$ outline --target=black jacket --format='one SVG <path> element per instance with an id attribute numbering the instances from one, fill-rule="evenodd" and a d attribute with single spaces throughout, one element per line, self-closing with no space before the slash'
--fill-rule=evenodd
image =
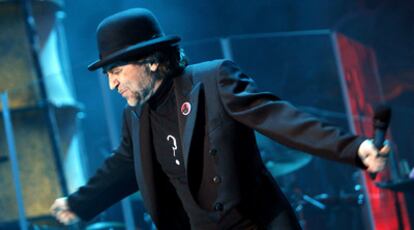
<path id="1" fill-rule="evenodd" d="M 254 130 L 259 132 L 287 146 L 326 158 L 363 167 L 357 155 L 358 147 L 364 139 L 323 124 L 318 119 L 299 111 L 288 103 L 269 93 L 258 91 L 253 80 L 244 74 L 232 61 L 218 60 L 189 66 L 182 75 L 175 78 L 173 83 L 177 102 L 177 111 L 185 165 L 191 191 L 194 198 L 202 208 L 209 211 L 210 218 L 219 224 L 220 228 L 225 229 L 232 225 L 233 217 L 240 215 L 251 220 L 259 225 L 265 226 L 274 220 L 286 229 L 297 229 L 298 225 L 293 211 L 277 184 L 263 164 L 255 141 Z M 188 229 L 188 221 L 181 204 L 173 188 L 155 160 L 151 139 L 151 131 L 148 112 L 148 104 L 141 107 L 128 107 L 124 110 L 121 145 L 105 162 L 103 166 L 89 182 L 75 193 L 69 196 L 69 207 L 83 219 L 89 219 L 116 202 L 139 189 L 142 195 L 145 207 L 159 229 Z M 181 106 L 184 102 L 190 102 L 192 111 L 187 115 L 182 115 Z"/>

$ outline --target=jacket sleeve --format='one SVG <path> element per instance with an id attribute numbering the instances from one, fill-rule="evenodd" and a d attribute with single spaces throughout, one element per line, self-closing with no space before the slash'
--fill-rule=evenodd
<path id="1" fill-rule="evenodd" d="M 224 61 L 221 65 L 218 72 L 216 81 L 221 101 L 225 110 L 232 118 L 245 125 L 250 127 L 284 145 L 325 158 L 355 165 L 361 168 L 365 168 L 357 153 L 359 146 L 365 139 L 364 137 L 356 136 L 343 131 L 338 128 L 324 124 L 318 119 L 306 113 L 300 111 L 290 104 L 267 92 L 259 92 L 253 80 L 247 76 L 232 61 Z"/>
<path id="2" fill-rule="evenodd" d="M 127 109 L 124 110 L 123 118 L 121 142 L 119 146 L 104 162 L 100 169 L 88 180 L 87 184 L 81 187 L 74 193 L 68 197 L 68 204 L 71 210 L 83 220 L 89 220 L 105 209 L 127 196 L 138 190 L 138 186 L 136 180 L 134 170 L 134 164 L 132 152 L 132 144 L 129 129 L 130 126 L 128 116 L 131 116 Z"/>

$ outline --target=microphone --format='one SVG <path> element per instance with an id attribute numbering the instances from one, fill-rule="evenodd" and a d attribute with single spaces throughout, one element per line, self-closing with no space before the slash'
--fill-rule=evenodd
<path id="1" fill-rule="evenodd" d="M 390 122 L 391 116 L 391 108 L 388 106 L 383 104 L 375 108 L 374 117 L 373 121 L 375 133 L 374 134 L 374 145 L 378 150 L 382 148 L 384 143 L 385 139 L 386 132 Z"/>
<path id="2" fill-rule="evenodd" d="M 388 105 L 382 104 L 375 108 L 374 113 L 373 123 L 374 127 L 374 138 L 373 143 L 375 147 L 376 147 L 378 151 L 383 147 L 385 139 L 386 132 L 390 122 L 391 116 L 391 109 Z M 374 180 L 376 177 L 376 173 L 370 173 L 370 177 Z M 381 157 L 378 153 L 377 157 Z"/>

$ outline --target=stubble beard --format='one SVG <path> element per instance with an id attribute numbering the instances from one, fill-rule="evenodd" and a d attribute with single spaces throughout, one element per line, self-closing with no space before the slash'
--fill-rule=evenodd
<path id="1" fill-rule="evenodd" d="M 137 91 L 133 93 L 136 100 L 136 102 L 131 104 L 135 104 L 133 105 L 130 104 L 130 106 L 134 106 L 138 104 L 141 106 L 151 98 L 151 97 L 155 92 L 155 84 L 157 79 L 159 79 L 159 77 L 156 73 L 152 73 L 149 68 L 150 67 L 145 66 L 145 72 L 148 78 L 148 82 L 145 83 L 141 90 Z"/>

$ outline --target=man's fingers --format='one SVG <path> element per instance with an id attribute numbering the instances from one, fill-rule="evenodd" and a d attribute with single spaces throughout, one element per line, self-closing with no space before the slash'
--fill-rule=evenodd
<path id="1" fill-rule="evenodd" d="M 370 162 L 366 164 L 370 166 L 367 169 L 368 172 L 375 173 L 382 171 L 385 168 L 386 162 L 385 158 L 377 158 L 375 159 L 370 161 Z"/>
<path id="2" fill-rule="evenodd" d="M 62 222 L 66 225 L 72 224 L 77 222 L 78 220 L 77 216 L 73 213 L 71 212 L 68 212 L 64 213 L 62 218 L 63 218 Z"/>
<path id="3" fill-rule="evenodd" d="M 65 197 L 61 198 L 56 199 L 50 208 L 50 211 L 52 215 L 56 216 L 56 215 L 59 211 L 68 210 L 69 208 L 67 204 L 67 201 Z"/>
<path id="4" fill-rule="evenodd" d="M 56 219 L 61 223 L 67 225 L 73 223 L 77 221 L 77 216 L 73 213 L 69 211 L 59 211 L 56 215 Z"/>
<path id="5" fill-rule="evenodd" d="M 61 217 L 60 215 L 61 219 L 66 220 L 69 218 L 70 212 L 69 214 L 66 210 L 65 212 L 62 212 Z"/>
<path id="6" fill-rule="evenodd" d="M 64 209 L 58 206 L 53 206 L 55 207 L 51 207 L 50 210 L 51 214 L 55 216 L 56 216 L 58 212 L 63 211 L 64 211 Z"/>
<path id="7" fill-rule="evenodd" d="M 58 211 L 62 209 L 60 204 L 58 203 L 60 202 L 55 201 L 50 208 L 50 212 L 53 214 L 57 213 Z"/>
<path id="8" fill-rule="evenodd" d="M 383 147 L 378 151 L 371 140 L 365 140 L 360 146 L 358 153 L 359 156 L 362 160 L 365 166 L 367 166 L 367 171 L 372 173 L 376 173 L 382 171 L 385 167 L 391 150 L 391 146 L 390 145 L 387 141 L 385 142 Z"/>
<path id="9" fill-rule="evenodd" d="M 62 214 L 62 218 L 65 224 L 67 224 L 72 223 L 70 222 L 74 219 L 74 215 L 73 214 L 69 212 L 66 212 Z"/>
<path id="10" fill-rule="evenodd" d="M 65 213 L 67 211 L 61 211 L 63 210 L 59 211 L 56 213 L 56 218 L 60 221 L 62 221 L 64 219 Z"/>
<path id="11" fill-rule="evenodd" d="M 382 147 L 381 150 L 379 152 L 380 155 L 383 156 L 388 156 L 388 153 L 389 155 L 391 149 L 390 145 L 384 145 L 383 149 Z"/>
<path id="12" fill-rule="evenodd" d="M 55 200 L 55 202 L 51 205 L 50 210 L 51 214 L 61 223 L 65 225 L 69 225 L 77 222 L 80 220 L 75 213 L 71 211 L 68 205 L 67 199 L 66 197 L 62 197 Z"/>

